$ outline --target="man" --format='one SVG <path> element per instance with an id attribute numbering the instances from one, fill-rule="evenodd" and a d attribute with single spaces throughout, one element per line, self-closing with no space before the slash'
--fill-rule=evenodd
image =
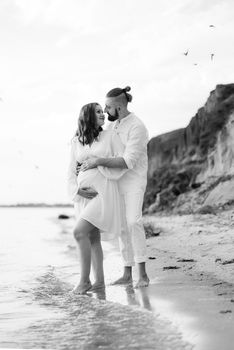
<path id="1" fill-rule="evenodd" d="M 149 282 L 145 267 L 146 257 L 146 241 L 142 218 L 142 211 L 143 199 L 147 181 L 147 172 L 148 164 L 147 153 L 148 133 L 142 121 L 132 113 L 128 111 L 128 102 L 131 102 L 132 96 L 128 93 L 130 86 L 123 89 L 117 88 L 110 90 L 106 96 L 106 104 L 105 111 L 108 115 L 108 119 L 113 122 L 110 126 L 111 129 L 116 130 L 125 146 L 125 150 L 122 157 L 108 158 L 93 158 L 88 160 L 83 163 L 80 170 L 84 171 L 99 166 L 103 166 L 113 168 L 125 168 L 129 169 L 123 177 L 119 181 L 119 188 L 122 202 L 121 202 L 123 226 L 120 239 L 120 248 L 124 264 L 124 269 L 123 276 L 113 284 L 123 284 L 132 282 L 132 267 L 136 261 L 138 265 L 139 271 L 139 279 L 135 287 L 143 287 L 148 286 Z"/>

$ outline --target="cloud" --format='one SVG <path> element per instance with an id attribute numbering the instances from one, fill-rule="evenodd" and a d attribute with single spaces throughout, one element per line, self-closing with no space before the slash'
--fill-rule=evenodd
<path id="1" fill-rule="evenodd" d="M 42 17 L 49 7 L 51 2 L 50 0 L 32 0 L 34 1 L 26 0 L 14 0 L 14 2 L 13 2 L 18 10 L 22 20 L 27 24 L 28 24 L 34 21 L 40 17 Z"/>
<path id="2" fill-rule="evenodd" d="M 207 13 L 207 12 L 211 13 L 216 11 L 216 9 L 225 8 L 226 10 L 228 6 L 229 7 L 233 8 L 233 1 L 231 0 L 225 0 L 219 1 L 221 0 L 216 0 L 208 1 L 200 0 L 192 1 L 194 0 L 189 0 L 189 1 L 181 3 L 180 11 L 185 14 L 187 15 L 188 14 L 199 15 L 203 13 Z M 208 23 L 211 24 L 213 23 Z"/>

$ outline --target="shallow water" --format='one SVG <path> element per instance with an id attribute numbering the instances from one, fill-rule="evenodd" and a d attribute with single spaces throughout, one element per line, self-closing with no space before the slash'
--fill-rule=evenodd
<path id="1" fill-rule="evenodd" d="M 181 334 L 167 321 L 161 319 L 151 312 L 152 306 L 145 290 L 135 291 L 131 286 L 125 287 L 109 286 L 110 282 L 117 278 L 121 272 L 121 263 L 118 251 L 115 244 L 104 242 L 106 282 L 107 286 L 106 291 L 95 294 L 89 293 L 85 296 L 74 296 L 70 292 L 79 277 L 78 255 L 72 233 L 73 220 L 57 220 L 58 214 L 65 213 L 69 215 L 73 214 L 73 209 L 49 208 L 5 208 L 0 210 L 0 216 L 2 224 L 0 254 L 0 273 L 1 277 L 0 296 L 0 347 L 5 348 L 87 349 L 191 349 L 192 347 L 183 340 Z"/>

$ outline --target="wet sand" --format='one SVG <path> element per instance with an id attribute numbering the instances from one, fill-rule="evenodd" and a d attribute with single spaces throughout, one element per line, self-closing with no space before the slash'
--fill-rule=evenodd
<path id="1" fill-rule="evenodd" d="M 221 264 L 219 260 L 215 263 L 222 269 L 228 268 L 225 273 L 217 272 L 207 261 L 213 262 L 213 255 L 217 253 L 217 246 L 222 247 L 218 258 L 226 260 L 227 254 L 221 255 L 225 243 L 229 260 L 231 256 L 232 231 L 229 232 L 232 212 L 225 212 L 214 218 L 210 216 L 183 216 L 145 217 L 160 229 L 160 235 L 147 240 L 149 258 L 147 265 L 151 282 L 149 288 L 135 289 L 131 286 L 113 286 L 109 284 L 121 274 L 122 266 L 116 242 L 104 242 L 105 261 L 106 289 L 97 293 L 89 293 L 85 296 L 73 296 L 70 292 L 79 277 L 78 254 L 71 230 L 73 223 L 72 219 L 62 221 L 51 219 L 57 228 L 57 234 L 53 233 L 52 240 L 48 237 L 45 243 L 53 246 L 53 251 L 50 251 L 50 262 L 56 260 L 56 264 L 47 264 L 34 272 L 33 280 L 17 289 L 17 297 L 25 306 L 25 310 L 39 311 L 35 319 L 18 314 L 18 326 L 14 329 L 10 329 L 12 314 L 9 313 L 9 327 L 5 331 L 0 343 L 1 348 L 56 349 L 160 349 L 186 350 L 195 349 L 203 350 L 231 349 L 234 341 L 233 331 L 234 289 L 230 281 L 231 264 Z M 20 316 L 24 322 L 19 328 Z M 221 238 L 223 234 L 223 244 L 218 244 Z M 133 276 L 136 282 L 136 269 Z"/>

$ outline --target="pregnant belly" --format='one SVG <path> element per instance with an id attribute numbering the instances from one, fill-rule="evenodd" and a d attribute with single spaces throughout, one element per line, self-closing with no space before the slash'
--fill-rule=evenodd
<path id="1" fill-rule="evenodd" d="M 97 191 L 98 193 L 98 189 L 101 179 L 102 176 L 96 167 L 95 169 L 91 169 L 84 172 L 79 172 L 77 179 L 79 187 L 90 187 Z"/>

